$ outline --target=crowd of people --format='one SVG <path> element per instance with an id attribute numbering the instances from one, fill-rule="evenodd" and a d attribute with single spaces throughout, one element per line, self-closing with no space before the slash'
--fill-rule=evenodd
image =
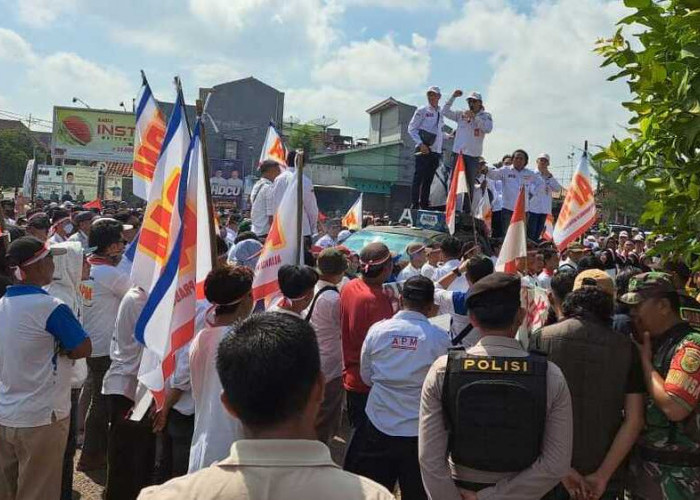
<path id="1" fill-rule="evenodd" d="M 417 142 L 413 205 L 424 209 L 443 144 L 443 117 L 454 121 L 453 152 L 463 158 L 471 190 L 463 209 L 469 213 L 477 196 L 490 196 L 494 212 L 493 237 L 486 244 L 445 235 L 435 241 L 413 241 L 397 255 L 379 240 L 368 243 L 357 253 L 343 244 L 352 232 L 336 218 L 321 222 L 311 180 L 304 176 L 302 192 L 305 265 L 282 265 L 277 272 L 279 295 L 265 304 L 252 298 L 255 268 L 278 207 L 295 171 L 270 160 L 260 163 L 260 179 L 252 189 L 250 213 L 220 213 L 216 264 L 205 280 L 192 340 L 176 352 L 162 407 L 137 418 L 133 412 L 142 392 L 138 377 L 145 346 L 134 335 L 149 292 L 132 284 L 126 253 L 143 223 L 143 212 L 119 203 L 89 210 L 70 201 L 33 208 L 20 216 L 6 203 L 0 219 L 0 500 L 71 499 L 74 471 L 106 471 L 105 499 L 337 499 L 526 500 L 593 499 L 686 500 L 700 498 L 700 351 L 698 278 L 680 258 L 664 251 L 666 238 L 637 230 L 613 232 L 601 226 L 561 251 L 543 238 L 544 223 L 551 210 L 551 193 L 561 188 L 550 173 L 548 154 L 537 157 L 537 172 L 527 169 L 528 153 L 520 148 L 490 168 L 481 157 L 483 138 L 494 126 L 478 92 L 469 93 L 467 111 L 453 111 L 459 90 L 440 108 L 440 89 L 430 87 L 427 106 L 417 110 L 408 130 Z M 527 186 L 528 245 L 514 275 L 494 271 L 497 257 L 522 185 Z M 527 330 L 532 313 L 523 302 L 523 290 L 536 290 L 547 298 L 548 320 L 534 331 Z M 347 437 L 342 463 L 335 464 L 327 445 Z M 383 216 L 374 223 L 392 224 Z"/>

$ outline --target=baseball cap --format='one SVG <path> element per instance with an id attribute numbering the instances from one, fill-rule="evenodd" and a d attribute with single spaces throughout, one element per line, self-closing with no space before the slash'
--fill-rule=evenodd
<path id="1" fill-rule="evenodd" d="M 638 241 L 644 242 L 645 240 L 645 239 L 641 234 L 637 234 L 633 239 L 633 241 L 637 242 Z"/>
<path id="2" fill-rule="evenodd" d="M 621 237 L 625 237 L 629 238 L 629 233 L 626 231 L 624 230 L 619 233 L 620 238 Z"/>
<path id="3" fill-rule="evenodd" d="M 88 221 L 92 221 L 96 216 L 96 214 L 90 211 L 82 211 L 77 213 L 74 217 L 74 218 L 75 223 L 80 223 Z"/>
<path id="4" fill-rule="evenodd" d="M 630 305 L 636 305 L 649 298 L 662 297 L 668 294 L 677 293 L 675 289 L 671 275 L 661 272 L 654 271 L 645 273 L 632 277 L 629 283 L 628 292 L 618 299 L 623 303 Z"/>
<path id="5" fill-rule="evenodd" d="M 578 243 L 573 243 L 567 247 L 568 252 L 579 253 L 584 252 L 586 249 L 582 244 Z"/>
<path id="6" fill-rule="evenodd" d="M 352 235 L 352 232 L 348 230 L 341 230 L 338 234 L 337 238 L 337 242 L 340 243 L 344 242 L 348 237 Z"/>
<path id="7" fill-rule="evenodd" d="M 434 93 L 440 95 L 441 95 L 441 91 L 439 87 L 435 86 L 430 86 L 426 91 L 426 93 Z"/>
<path id="8" fill-rule="evenodd" d="M 326 275 L 336 275 L 344 272 L 347 268 L 347 260 L 344 253 L 337 248 L 327 248 L 321 251 L 317 259 L 317 268 L 320 273 Z"/>
<path id="9" fill-rule="evenodd" d="M 574 283 L 573 290 L 577 290 L 582 288 L 585 286 L 595 286 L 601 289 L 610 295 L 614 296 L 615 290 L 615 285 L 611 277 L 604 271 L 597 269 L 589 269 L 583 271 L 576 276 Z"/>
<path id="10" fill-rule="evenodd" d="M 477 100 L 482 101 L 482 97 L 480 93 L 476 91 L 472 91 L 467 97 L 466 99 L 469 100 Z"/>
<path id="11" fill-rule="evenodd" d="M 10 265 L 17 267 L 27 266 L 37 262 L 48 256 L 62 255 L 67 253 L 67 249 L 58 247 L 52 248 L 46 243 L 33 236 L 23 236 L 11 242 L 8 248 L 7 257 Z"/>
<path id="12" fill-rule="evenodd" d="M 545 159 L 548 161 L 550 161 L 550 157 L 549 154 L 545 153 L 540 153 L 537 157 L 537 159 Z"/>

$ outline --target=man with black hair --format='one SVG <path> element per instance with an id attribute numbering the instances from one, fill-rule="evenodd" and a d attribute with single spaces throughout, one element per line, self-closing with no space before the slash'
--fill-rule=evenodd
<path id="1" fill-rule="evenodd" d="M 427 261 L 421 268 L 420 274 L 432 280 L 433 280 L 439 266 L 440 261 L 442 260 L 442 253 L 439 242 L 432 242 L 426 246 L 425 252 L 427 257 Z"/>
<path id="2" fill-rule="evenodd" d="M 361 356 L 361 375 L 364 382 L 371 388 L 366 408 L 367 419 L 358 429 L 346 454 L 345 469 L 373 479 L 391 490 L 399 483 L 403 500 L 425 499 L 426 495 L 421 481 L 418 460 L 418 417 L 421 388 L 426 375 L 436 358 L 446 353 L 451 344 L 447 332 L 431 324 L 428 320 L 438 310 L 434 303 L 434 285 L 428 278 L 417 276 L 408 279 L 404 284 L 401 295 L 402 309 L 391 318 L 377 323 L 371 327 L 364 341 Z"/>
<path id="3" fill-rule="evenodd" d="M 227 457 L 233 442 L 243 438 L 243 431 L 239 420 L 229 416 L 220 401 L 222 386 L 216 370 L 216 355 L 218 347 L 232 324 L 242 321 L 250 315 L 254 304 L 252 293 L 253 271 L 247 267 L 225 264 L 210 271 L 204 282 L 205 297 L 212 305 L 206 314 L 206 326 L 197 333 L 190 346 L 189 359 L 191 378 L 191 388 L 195 406 L 195 421 L 190 453 L 188 473 L 197 471 Z"/>
<path id="4" fill-rule="evenodd" d="M 635 498 L 667 500 L 700 497 L 700 446 L 697 440 L 699 423 L 697 418 L 690 418 L 697 410 L 700 398 L 700 334 L 679 316 L 680 300 L 672 278 L 668 273 L 648 272 L 636 276 L 630 280 L 628 292 L 619 299 L 629 306 L 635 326 L 648 397 L 646 403 L 646 425 L 639 439 L 630 466 L 629 488 Z"/>
<path id="5" fill-rule="evenodd" d="M 502 217 L 502 225 L 503 235 L 507 232 L 521 187 L 525 186 L 525 209 L 527 213 L 529 208 L 528 201 L 531 193 L 540 191 L 544 180 L 535 172 L 525 167 L 529 160 L 528 153 L 521 149 L 516 149 L 512 156 L 512 165 L 503 167 L 499 169 L 492 168 L 490 169 L 486 168 L 481 171 L 494 181 L 502 181 L 503 187 L 503 207 L 501 211 Z"/>
<path id="6" fill-rule="evenodd" d="M 690 268 L 681 260 L 676 259 L 674 260 L 668 260 L 664 265 L 662 270 L 672 276 L 673 282 L 680 301 L 680 307 L 696 309 L 700 309 L 700 304 L 692 297 L 687 292 L 686 287 L 692 275 Z"/>
<path id="7" fill-rule="evenodd" d="M 200 500 L 225 500 L 242 498 L 304 500 L 312 498 L 327 500 L 389 500 L 395 498 L 385 488 L 368 479 L 341 470 L 333 463 L 328 447 L 316 439 L 315 421 L 322 398 L 324 384 L 314 329 L 307 323 L 288 314 L 265 313 L 254 315 L 233 327 L 219 343 L 216 366 L 222 387 L 221 402 L 228 413 L 241 422 L 245 438 L 234 442 L 227 458 L 195 473 L 143 491 L 139 500 L 196 498 Z"/>
<path id="8" fill-rule="evenodd" d="M 578 243 L 573 243 L 568 246 L 566 250 L 566 254 L 567 258 L 560 264 L 559 271 L 569 271 L 578 272 L 578 264 L 580 260 L 584 257 L 584 253 L 586 249 L 584 246 Z"/>
<path id="9" fill-rule="evenodd" d="M 546 248 L 541 251 L 544 266 L 541 273 L 538 275 L 537 280 L 539 286 L 547 290 L 551 290 L 551 281 L 559 265 L 559 253 L 554 249 Z"/>
<path id="10" fill-rule="evenodd" d="M 69 241 L 79 241 L 81 244 L 84 250 L 89 248 L 88 239 L 92 222 L 96 217 L 95 213 L 88 211 L 81 211 L 73 216 L 73 219 L 77 230 L 69 239 Z"/>
<path id="11" fill-rule="evenodd" d="M 438 282 L 443 277 L 459 267 L 462 254 L 462 243 L 459 239 L 449 236 L 440 242 L 443 259 L 443 263 L 434 274 L 432 280 Z M 447 289 L 454 290 L 466 291 L 468 287 L 465 277 L 457 277 Z"/>
<path id="12" fill-rule="evenodd" d="M 250 197 L 252 206 L 251 207 L 252 230 L 259 238 L 265 238 L 269 232 L 274 214 L 275 208 L 272 192 L 273 183 L 275 179 L 280 173 L 280 167 L 278 163 L 271 160 L 266 160 L 260 164 L 259 169 L 261 177 L 252 188 Z"/>
<path id="13" fill-rule="evenodd" d="M 347 268 L 347 260 L 344 254 L 337 248 L 325 248 L 319 255 L 317 261 L 317 268 L 320 275 L 315 287 L 314 297 L 309 308 L 304 312 L 304 316 L 312 325 L 316 333 L 321 359 L 321 367 L 325 380 L 324 398 L 321 406 L 316 424 L 319 440 L 327 444 L 331 441 L 339 425 L 344 393 L 342 381 L 342 355 L 339 286 L 343 279 Z"/>
<path id="14" fill-rule="evenodd" d="M 104 467 L 107 459 L 108 419 L 107 401 L 102 392 L 103 379 L 110 365 L 110 343 L 114 334 L 117 315 L 123 297 L 131 287 L 130 277 L 118 268 L 124 249 L 123 230 L 132 228 L 114 219 L 102 218 L 94 221 L 91 227 L 88 243 L 94 251 L 88 258 L 90 269 L 89 279 L 84 281 L 80 287 L 83 300 L 83 323 L 93 343 L 92 355 L 87 361 L 91 387 L 91 398 L 85 421 L 85 440 L 77 470 L 82 471 L 96 470 Z"/>
<path id="15" fill-rule="evenodd" d="M 26 229 L 27 235 L 35 237 L 42 241 L 46 241 L 49 235 L 48 235 L 51 224 L 49 217 L 45 212 L 37 212 L 28 217 Z"/>
<path id="16" fill-rule="evenodd" d="M 481 332 L 482 337 L 476 345 L 466 350 L 454 350 L 435 361 L 426 378 L 421 395 L 419 432 L 419 456 L 423 482 L 430 499 L 455 500 L 483 498 L 496 498 L 500 500 L 541 498 L 568 473 L 571 458 L 572 436 L 572 419 L 571 398 L 562 371 L 543 356 L 526 353 L 514 337 L 526 313 L 520 306 L 520 277 L 501 273 L 494 273 L 483 278 L 471 288 L 467 304 L 471 321 Z"/>
<path id="17" fill-rule="evenodd" d="M 73 226 L 69 211 L 62 209 L 55 209 L 52 214 L 51 220 L 52 224 L 49 233 L 50 238 L 49 239 L 50 244 L 55 244 L 67 241 L 73 230 Z"/>
<path id="18" fill-rule="evenodd" d="M 8 287 L 4 296 L 0 300 L 0 411 L 0 499 L 40 500 L 60 498 L 64 454 L 69 433 L 71 402 L 71 380 L 72 360 L 88 357 L 92 349 L 90 339 L 69 307 L 59 299 L 49 295 L 43 288 L 52 282 L 54 271 L 53 256 L 67 253 L 65 248 L 51 248 L 43 241 L 31 236 L 25 236 L 13 241 L 9 246 L 7 255 L 10 266 L 14 268 L 16 284 Z"/>
<path id="19" fill-rule="evenodd" d="M 548 291 L 548 295 L 550 307 L 549 316 L 547 324 L 553 324 L 564 318 L 563 317 L 562 305 L 566 297 L 573 289 L 577 273 L 572 271 L 560 271 L 554 275 L 550 283 L 552 287 Z"/>
<path id="20" fill-rule="evenodd" d="M 352 280 L 342 287 L 340 298 L 341 333 L 343 357 L 343 384 L 346 391 L 348 417 L 352 426 L 356 428 L 365 420 L 365 406 L 370 388 L 362 381 L 360 373 L 360 357 L 362 345 L 369 329 L 375 323 L 393 316 L 393 307 L 382 286 L 391 274 L 393 267 L 391 254 L 387 246 L 382 243 L 374 242 L 365 246 L 360 253 L 360 277 Z"/>
<path id="21" fill-rule="evenodd" d="M 572 469 L 566 479 L 551 492 L 547 499 L 558 500 L 576 496 L 578 491 L 587 491 L 593 498 L 616 499 L 622 494 L 625 486 L 623 464 L 644 425 L 644 382 L 637 350 L 628 337 L 616 334 L 612 328 L 615 289 L 613 279 L 602 270 L 593 269 L 581 272 L 576 278 L 573 291 L 567 295 L 562 307 L 563 321 L 543 328 L 531 338 L 530 347 L 547 353 L 547 359 L 560 367 L 565 376 L 572 395 L 574 423 Z"/>
<path id="22" fill-rule="evenodd" d="M 301 265 L 282 265 L 278 272 L 278 281 L 283 297 L 279 302 L 268 309 L 268 312 L 274 312 L 285 313 L 303 319 L 301 314 L 311 303 L 314 297 L 314 288 L 318 280 L 318 274 L 312 267 Z"/>

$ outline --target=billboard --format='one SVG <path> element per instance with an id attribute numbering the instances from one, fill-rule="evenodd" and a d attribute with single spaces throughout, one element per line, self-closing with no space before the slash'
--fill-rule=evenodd
<path id="1" fill-rule="evenodd" d="M 65 201 L 82 202 L 91 201 L 97 198 L 99 172 L 97 168 L 78 165 L 68 166 L 38 165 L 37 170 L 37 179 L 36 196 L 40 199 L 57 202 Z"/>
<path id="2" fill-rule="evenodd" d="M 242 163 L 238 160 L 214 160 L 210 159 L 210 178 L 209 180 L 212 198 L 217 206 L 228 208 L 243 208 L 244 202 L 244 181 L 242 169 Z"/>
<path id="3" fill-rule="evenodd" d="M 131 163 L 133 159 L 133 150 L 135 127 L 135 114 L 116 111 L 61 107 L 54 107 L 52 142 L 53 156 L 69 159 L 84 160 L 95 160 L 125 162 Z"/>
<path id="4" fill-rule="evenodd" d="M 123 186 L 122 182 L 123 180 L 122 176 L 114 175 L 106 175 L 105 179 L 104 200 L 122 201 Z"/>

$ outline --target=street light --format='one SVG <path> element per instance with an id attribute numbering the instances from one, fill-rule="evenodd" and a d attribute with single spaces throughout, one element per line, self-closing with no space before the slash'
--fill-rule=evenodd
<path id="1" fill-rule="evenodd" d="M 79 103 L 85 106 L 86 108 L 91 109 L 91 108 L 86 102 L 81 99 L 77 97 L 73 97 L 72 100 L 73 103 Z"/>

